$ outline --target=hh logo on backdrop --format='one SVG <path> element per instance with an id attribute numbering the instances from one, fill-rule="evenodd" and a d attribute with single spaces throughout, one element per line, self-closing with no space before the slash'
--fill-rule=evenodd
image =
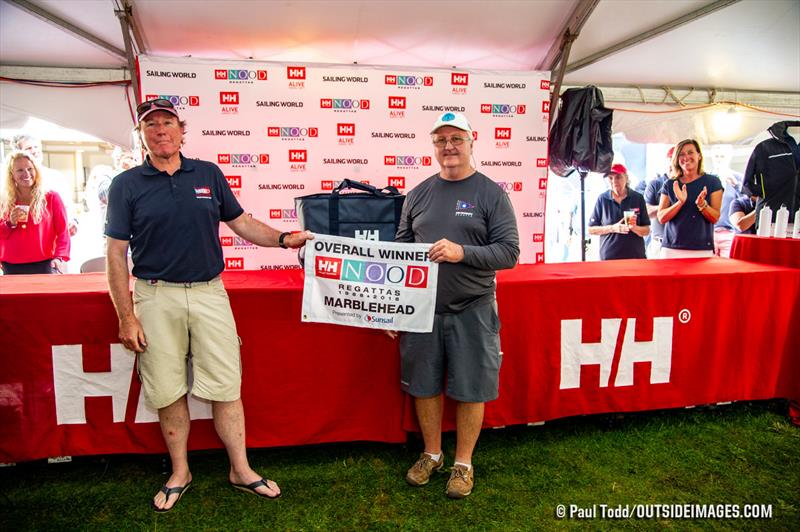
<path id="1" fill-rule="evenodd" d="M 244 270 L 244 262 L 243 258 L 239 257 L 229 257 L 225 259 L 225 270 Z"/>
<path id="2" fill-rule="evenodd" d="M 582 342 L 582 319 L 561 320 L 561 352 L 560 389 L 572 389 L 579 388 L 581 383 L 581 371 L 583 366 L 600 365 L 599 387 L 608 388 L 614 367 L 617 371 L 612 387 L 632 386 L 634 377 L 634 364 L 645 362 L 650 364 L 650 384 L 669 383 L 671 370 L 673 317 L 654 317 L 652 341 L 638 341 L 634 339 L 636 322 L 635 318 L 623 319 L 601 319 L 601 335 L 600 342 Z"/>
<path id="3" fill-rule="evenodd" d="M 469 73 L 451 73 L 451 84 L 455 86 L 468 86 Z"/>
<path id="4" fill-rule="evenodd" d="M 306 67 L 296 66 L 287 66 L 287 79 L 292 80 L 306 80 Z"/>
<path id="5" fill-rule="evenodd" d="M 392 96 L 388 96 L 388 109 L 406 109 L 406 97 Z"/>
<path id="6" fill-rule="evenodd" d="M 239 93 L 230 91 L 220 91 L 219 94 L 219 100 L 220 104 L 225 105 L 239 105 Z"/>
<path id="7" fill-rule="evenodd" d="M 355 136 L 355 123 L 337 123 L 337 135 L 342 136 Z"/>
<path id="8" fill-rule="evenodd" d="M 307 150 L 289 150 L 289 162 L 307 162 Z"/>

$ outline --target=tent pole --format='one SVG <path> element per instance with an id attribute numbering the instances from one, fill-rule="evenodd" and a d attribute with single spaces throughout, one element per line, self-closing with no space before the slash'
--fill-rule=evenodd
<path id="1" fill-rule="evenodd" d="M 588 243 L 586 238 L 585 203 L 585 180 L 588 174 L 586 171 L 579 171 L 580 181 L 581 211 L 581 261 L 586 262 L 586 252 Z"/>
<path id="2" fill-rule="evenodd" d="M 563 48 L 558 73 L 555 80 L 555 84 L 551 88 L 548 123 L 548 132 L 552 125 L 553 119 L 557 109 L 557 104 L 560 94 L 560 90 L 565 72 L 572 44 L 579 34 L 572 34 L 568 28 L 563 36 Z"/>
<path id="3" fill-rule="evenodd" d="M 133 53 L 130 32 L 130 27 L 128 23 L 128 12 L 121 10 L 115 10 L 115 13 L 120 22 L 125 48 L 125 56 L 127 61 L 133 88 L 135 102 L 137 107 L 141 102 L 140 89 L 137 71 Z"/>

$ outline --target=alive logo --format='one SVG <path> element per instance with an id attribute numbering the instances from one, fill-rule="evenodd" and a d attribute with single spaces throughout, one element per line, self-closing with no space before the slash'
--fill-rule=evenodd
<path id="1" fill-rule="evenodd" d="M 221 110 L 222 114 L 238 114 L 239 96 L 239 92 L 229 91 L 221 91 L 219 94 L 219 102 L 221 106 Z"/>
<path id="2" fill-rule="evenodd" d="M 456 95 L 466 95 L 469 83 L 469 73 L 462 73 L 452 72 L 451 75 L 451 94 Z"/>

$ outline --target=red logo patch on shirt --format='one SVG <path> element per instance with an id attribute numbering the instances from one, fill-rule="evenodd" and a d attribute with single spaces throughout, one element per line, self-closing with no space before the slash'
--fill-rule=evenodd
<path id="1" fill-rule="evenodd" d="M 210 187 L 205 186 L 203 187 L 195 187 L 194 189 L 196 196 L 196 198 L 201 199 L 212 199 L 212 196 Z"/>

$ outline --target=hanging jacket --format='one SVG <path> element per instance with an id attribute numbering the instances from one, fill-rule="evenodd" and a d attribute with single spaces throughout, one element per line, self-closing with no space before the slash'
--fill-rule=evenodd
<path id="1" fill-rule="evenodd" d="M 790 215 L 789 223 L 793 223 L 796 210 L 800 207 L 800 149 L 794 139 L 786 133 L 789 126 L 800 126 L 800 121 L 782 121 L 774 124 L 767 129 L 772 138 L 763 141 L 755 147 L 746 168 L 742 189 L 744 194 L 758 197 L 756 205 L 756 222 L 763 206 L 768 205 L 773 211 L 773 223 L 779 207 L 784 204 L 789 209 Z"/>
<path id="2" fill-rule="evenodd" d="M 564 178 L 574 171 L 607 173 L 610 169 L 613 158 L 613 152 L 611 136 L 613 110 L 605 108 L 602 92 L 595 86 L 590 85 L 583 88 L 567 89 L 560 97 L 561 107 L 550 131 L 549 144 L 549 165 L 551 170 Z"/>

